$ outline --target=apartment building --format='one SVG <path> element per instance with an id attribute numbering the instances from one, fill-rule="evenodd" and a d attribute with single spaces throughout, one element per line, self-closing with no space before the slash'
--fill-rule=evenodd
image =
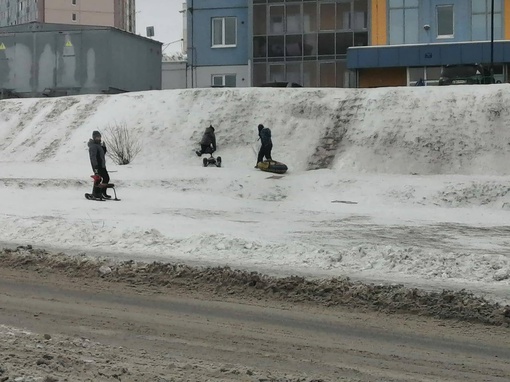
<path id="1" fill-rule="evenodd" d="M 133 91 L 154 90 L 161 90 L 162 78 L 162 42 L 147 38 L 112 27 L 31 22 L 29 23 L 0 27 L 0 99 L 11 97 L 47 97 L 82 94 L 114 94 Z"/>
<path id="2" fill-rule="evenodd" d="M 185 31 L 187 35 L 185 39 L 190 79 L 188 83 L 189 87 L 249 87 L 251 83 L 249 60 L 250 23 L 248 19 L 248 0 L 187 0 Z"/>
<path id="3" fill-rule="evenodd" d="M 45 23 L 88 25 L 109 26 L 135 33 L 135 0 L 0 0 L 0 27 L 27 23 L 35 21 Z"/>
<path id="4" fill-rule="evenodd" d="M 348 48 L 352 46 L 365 46 L 369 44 L 369 25 L 368 0 L 344 0 L 340 1 L 320 0 L 299 0 L 295 1 L 271 0 L 251 0 L 251 9 L 253 32 L 252 42 L 253 76 L 253 85 L 257 86 L 263 83 L 284 81 L 298 83 L 308 87 L 348 87 L 350 82 L 346 61 Z"/>
<path id="5" fill-rule="evenodd" d="M 395 86 L 407 86 L 422 83 L 429 86 L 437 85 L 443 67 L 447 65 L 480 64 L 493 69 L 495 82 L 508 82 L 510 67 L 510 0 L 372 0 L 370 4 L 369 47 L 349 47 L 347 64 L 348 68 L 356 74 L 357 86 L 362 87 Z"/>
<path id="6" fill-rule="evenodd" d="M 258 86 L 265 83 L 282 81 L 293 82 L 309 87 L 349 87 L 351 74 L 346 65 L 348 47 L 369 45 L 369 0 L 186 0 L 186 39 L 188 63 L 193 73 L 192 87 L 228 86 Z"/>

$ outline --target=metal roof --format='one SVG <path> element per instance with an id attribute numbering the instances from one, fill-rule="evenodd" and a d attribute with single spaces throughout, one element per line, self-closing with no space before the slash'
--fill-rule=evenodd
<path id="1" fill-rule="evenodd" d="M 124 30 L 109 26 L 88 25 L 66 24 L 31 22 L 30 23 L 20 24 L 9 26 L 0 27 L 0 35 L 7 33 L 15 33 L 38 32 L 59 32 L 78 31 L 101 30 L 109 30 L 127 34 L 131 36 L 162 45 L 164 43 L 155 40 L 131 33 L 124 31 Z"/>

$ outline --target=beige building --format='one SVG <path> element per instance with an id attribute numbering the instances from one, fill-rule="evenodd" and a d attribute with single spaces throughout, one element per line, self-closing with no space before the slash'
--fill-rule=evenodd
<path id="1" fill-rule="evenodd" d="M 0 27 L 21 24 L 36 21 L 46 23 L 90 25 L 110 26 L 115 27 L 129 32 L 135 33 L 135 0 L 0 0 Z"/>

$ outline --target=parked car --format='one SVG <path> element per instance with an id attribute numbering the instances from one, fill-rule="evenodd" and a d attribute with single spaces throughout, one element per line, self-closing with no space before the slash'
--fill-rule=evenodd
<path id="1" fill-rule="evenodd" d="M 438 86 L 451 85 L 476 84 L 490 84 L 495 82 L 490 72 L 490 69 L 480 64 L 464 64 L 462 65 L 446 65 L 442 70 L 439 80 Z"/>
<path id="2" fill-rule="evenodd" d="M 259 86 L 262 87 L 303 87 L 300 84 L 292 82 L 268 82 L 270 83 L 265 83 Z"/>

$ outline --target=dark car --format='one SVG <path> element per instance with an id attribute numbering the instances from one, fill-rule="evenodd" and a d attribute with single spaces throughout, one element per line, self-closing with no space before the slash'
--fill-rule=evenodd
<path id="1" fill-rule="evenodd" d="M 302 85 L 292 82 L 268 82 L 270 83 L 265 83 L 259 86 L 260 87 L 302 87 Z"/>
<path id="2" fill-rule="evenodd" d="M 447 85 L 479 84 L 489 84 L 494 83 L 493 79 L 488 68 L 480 64 L 465 64 L 463 65 L 447 65 L 443 68 L 440 76 L 438 85 L 442 86 Z"/>

